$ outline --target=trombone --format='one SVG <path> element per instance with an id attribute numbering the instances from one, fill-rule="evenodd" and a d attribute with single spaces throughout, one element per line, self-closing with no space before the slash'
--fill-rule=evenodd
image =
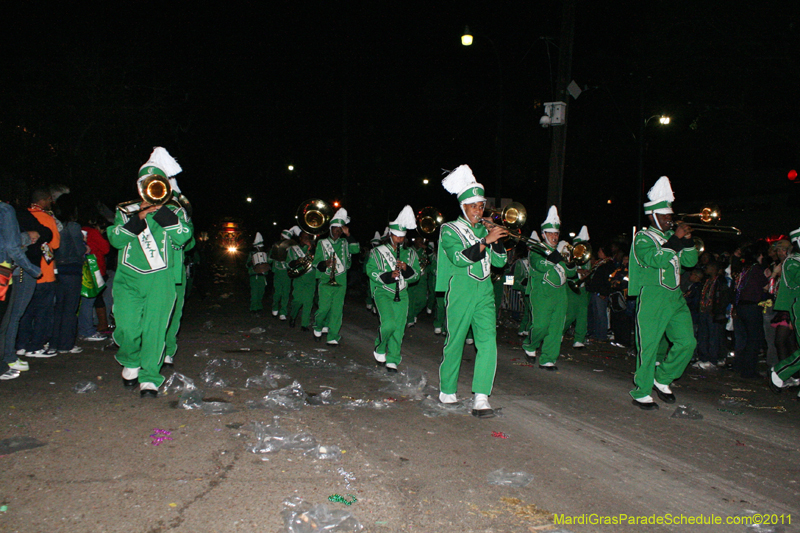
<path id="1" fill-rule="evenodd" d="M 684 224 L 692 228 L 693 231 L 701 231 L 717 233 L 722 233 L 736 235 L 741 235 L 741 230 L 733 226 L 729 226 L 711 225 L 711 223 L 717 221 L 720 216 L 719 209 L 712 207 L 705 207 L 698 213 L 687 214 L 683 213 L 676 215 L 681 218 L 674 221 L 674 225 L 680 224 Z M 690 217 L 698 218 L 701 223 L 691 223 L 684 219 Z"/>

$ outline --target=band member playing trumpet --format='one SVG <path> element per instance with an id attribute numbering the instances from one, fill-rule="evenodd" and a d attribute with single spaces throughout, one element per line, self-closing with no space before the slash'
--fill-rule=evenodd
<path id="1" fill-rule="evenodd" d="M 539 357 L 539 368 L 551 371 L 557 370 L 556 361 L 559 355 L 567 309 L 567 279 L 575 277 L 575 265 L 567 262 L 558 249 L 560 230 L 560 220 L 556 207 L 551 205 L 546 220 L 541 224 L 542 239 L 545 249 L 542 253 L 531 252 L 527 292 L 530 300 L 532 312 L 532 324 L 527 343 L 523 344 L 523 348 L 530 359 L 536 358 L 540 343 L 542 347 Z"/>
<path id="2" fill-rule="evenodd" d="M 182 255 L 177 252 L 192 238 L 193 229 L 184 209 L 169 202 L 154 206 L 142 187 L 143 183 L 167 179 L 181 172 L 181 167 L 163 148 L 157 147 L 139 173 L 140 194 L 144 197 L 142 202 L 122 204 L 118 207 L 114 224 L 107 229 L 110 244 L 121 251 L 113 287 L 114 310 L 117 326 L 114 333 L 114 339 L 119 348 L 115 358 L 123 367 L 122 378 L 125 386 L 134 386 L 138 381 L 141 397 L 156 397 L 158 388 L 164 380 L 160 370 L 165 349 L 165 336 L 176 299 L 176 284 L 181 283 L 180 272 L 173 267 Z M 163 186 L 161 192 L 172 194 L 170 190 Z"/>
<path id="3" fill-rule="evenodd" d="M 290 307 L 290 327 L 294 327 L 298 316 L 301 316 L 301 331 L 309 331 L 311 314 L 316 286 L 316 272 L 310 269 L 292 280 L 292 297 Z M 298 236 L 299 244 L 289 248 L 287 258 L 289 264 L 296 260 L 306 257 L 312 253 L 313 236 L 301 230 Z"/>
<path id="4" fill-rule="evenodd" d="M 446 337 L 440 369 L 440 402 L 445 403 L 456 403 L 458 378 L 464 344 L 468 331 L 472 326 L 476 352 L 472 389 L 474 396 L 472 414 L 477 417 L 490 417 L 495 415 L 487 399 L 492 390 L 497 361 L 496 327 L 496 315 L 491 275 L 491 266 L 502 267 L 507 263 L 506 251 L 501 241 L 509 233 L 505 227 L 492 224 L 488 230 L 482 218 L 485 206 L 484 187 L 477 183 L 468 165 L 461 165 L 445 177 L 442 183 L 447 191 L 457 196 L 463 215 L 455 221 L 443 224 L 440 233 L 436 290 L 445 292 L 446 320 Z"/>
<path id="5" fill-rule="evenodd" d="M 638 297 L 636 312 L 636 326 L 637 363 L 634 380 L 636 388 L 630 392 L 634 404 L 644 410 L 659 409 L 651 395 L 654 385 L 659 398 L 666 403 L 675 403 L 675 397 L 669 386 L 673 381 L 682 375 L 694 352 L 696 344 L 690 311 L 680 289 L 680 277 L 681 267 L 691 268 L 697 263 L 698 253 L 693 240 L 690 226 L 681 223 L 673 231 L 672 208 L 674 197 L 668 177 L 662 176 L 648 193 L 649 201 L 644 204 L 645 213 L 651 225 L 636 232 L 631 250 L 629 270 L 629 295 Z M 662 361 L 659 352 L 659 345 L 664 346 L 664 336 L 673 344 Z M 656 359 L 662 362 L 656 367 Z"/>
<path id="6" fill-rule="evenodd" d="M 409 304 L 408 283 L 419 280 L 420 274 L 419 260 L 415 249 L 403 246 L 407 230 L 416 229 L 414 211 L 406 205 L 397 218 L 389 226 L 390 243 L 378 245 L 371 252 L 365 265 L 370 284 L 370 292 L 373 296 L 380 320 L 379 334 L 375 341 L 374 358 L 380 364 L 385 364 L 387 372 L 397 372 L 397 366 L 401 361 L 401 347 L 404 334 Z"/>
<path id="7" fill-rule="evenodd" d="M 351 255 L 359 253 L 360 245 L 350 234 L 347 224 L 351 221 L 345 209 L 341 208 L 333 215 L 330 225 L 330 236 L 319 240 L 316 247 L 315 256 L 319 295 L 319 307 L 315 316 L 314 334 L 316 339 L 320 339 L 323 333 L 327 333 L 327 345 L 338 345 L 341 337 L 339 333 L 342 322 L 342 317 L 347 281 L 347 270 L 351 267 L 352 261 Z"/>

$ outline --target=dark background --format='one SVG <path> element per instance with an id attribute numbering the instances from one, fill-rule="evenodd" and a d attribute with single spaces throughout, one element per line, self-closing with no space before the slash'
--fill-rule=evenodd
<path id="1" fill-rule="evenodd" d="M 439 0 L 428 6 L 413 2 L 228 2 L 206 7 L 180 2 L 116 2 L 92 9 L 34 1 L 3 9 L 0 127 L 1 179 L 7 191 L 16 183 L 64 183 L 82 197 L 95 197 L 110 205 L 135 198 L 135 174 L 157 144 L 166 147 L 184 168 L 177 181 L 194 206 L 197 229 L 208 228 L 222 217 L 235 216 L 270 239 L 289 226 L 296 207 L 309 196 L 341 201 L 352 217 L 355 236 L 366 241 L 407 203 L 418 209 L 430 204 L 454 217 L 457 203 L 439 184 L 442 171 L 467 162 L 490 196 L 496 195 L 496 168 L 503 169 L 500 195 L 522 202 L 529 211 L 531 231 L 545 218 L 551 131 L 538 125 L 543 103 L 554 100 L 562 3 L 558 2 L 480 2 Z M 676 195 L 676 211 L 695 211 L 710 201 L 723 209 L 723 223 L 740 225 L 754 239 L 787 232 L 800 224 L 796 208 L 800 187 L 787 180 L 787 172 L 800 166 L 797 129 L 800 70 L 797 3 L 770 1 L 734 8 L 727 2 L 577 2 L 572 77 L 585 91 L 570 102 L 562 219 L 566 233 L 587 224 L 595 241 L 630 231 L 638 216 L 639 123 L 654 114 L 668 114 L 673 120 L 666 128 L 651 120 L 644 133 L 646 189 L 661 175 L 669 175 Z M 470 26 L 476 42 L 468 49 L 459 43 L 465 24 Z"/>

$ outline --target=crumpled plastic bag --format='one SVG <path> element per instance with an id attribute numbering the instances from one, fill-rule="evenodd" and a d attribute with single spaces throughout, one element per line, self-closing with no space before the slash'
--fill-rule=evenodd
<path id="1" fill-rule="evenodd" d="M 205 414 L 212 415 L 219 415 L 232 413 L 238 411 L 233 404 L 229 402 L 217 401 L 201 401 L 201 408 Z"/>
<path id="2" fill-rule="evenodd" d="M 769 525 L 761 523 L 756 523 L 747 527 L 746 533 L 785 533 L 785 529 L 782 524 Z"/>
<path id="3" fill-rule="evenodd" d="M 319 406 L 322 405 L 332 405 L 338 403 L 332 396 L 332 391 L 329 389 L 315 395 L 309 395 L 307 401 L 309 405 Z"/>
<path id="4" fill-rule="evenodd" d="M 206 347 L 205 349 L 199 351 L 194 354 L 194 357 L 208 357 L 209 355 L 209 351 Z"/>
<path id="5" fill-rule="evenodd" d="M 195 409 L 201 409 L 203 406 L 203 398 L 204 394 L 202 390 L 196 388 L 194 389 L 186 389 L 181 392 L 178 399 L 178 407 L 184 409 L 190 410 Z"/>
<path id="6" fill-rule="evenodd" d="M 498 485 L 510 487 L 524 487 L 531 483 L 535 476 L 523 471 L 511 472 L 503 468 L 501 468 L 490 473 L 487 477 L 487 482 L 492 485 Z"/>
<path id="7" fill-rule="evenodd" d="M 335 445 L 318 445 L 313 448 L 305 452 L 303 455 L 313 457 L 320 460 L 337 460 L 341 459 L 342 455 L 341 449 Z"/>
<path id="8" fill-rule="evenodd" d="M 468 399 L 464 399 L 452 404 L 445 404 L 440 402 L 436 398 L 428 397 L 419 403 L 419 407 L 423 410 L 423 415 L 430 418 L 445 416 L 450 414 L 463 415 L 470 415 L 472 402 Z"/>
<path id="9" fill-rule="evenodd" d="M 174 371 L 173 374 L 163 383 L 162 387 L 164 394 L 179 394 L 185 390 L 192 390 L 197 388 L 195 385 L 193 380 L 182 374 Z"/>
<path id="10" fill-rule="evenodd" d="M 95 383 L 87 381 L 80 381 L 73 387 L 73 391 L 80 394 L 85 393 L 90 393 L 98 391 L 98 387 Z"/>
<path id="11" fill-rule="evenodd" d="M 380 390 L 393 395 L 406 396 L 415 399 L 423 399 L 425 388 L 428 382 L 427 376 L 423 371 L 413 368 L 408 368 L 395 374 L 385 374 L 384 380 L 390 381 L 390 384 Z"/>
<path id="12" fill-rule="evenodd" d="M 285 533 L 314 533 L 325 532 L 358 533 L 363 530 L 363 526 L 349 511 L 337 509 L 330 510 L 325 504 L 314 505 L 296 496 L 283 501 L 284 509 L 280 512 L 284 520 Z"/>
<path id="13" fill-rule="evenodd" d="M 278 388 L 278 380 L 291 379 L 291 376 L 290 376 L 281 370 L 267 363 L 261 375 L 247 378 L 245 386 L 247 388 Z"/>
<path id="14" fill-rule="evenodd" d="M 292 411 L 299 410 L 306 404 L 307 396 L 299 382 L 296 379 L 292 384 L 286 387 L 269 392 L 260 402 L 260 405 L 269 409 L 274 409 Z"/>
<path id="15" fill-rule="evenodd" d="M 393 402 L 388 402 L 381 400 L 376 400 L 356 399 L 354 400 L 349 400 L 343 403 L 343 407 L 349 410 L 357 408 L 370 408 L 374 409 L 379 410 L 387 409 L 393 406 Z"/>
<path id="16" fill-rule="evenodd" d="M 671 416 L 671 418 L 681 418 L 693 420 L 703 420 L 703 415 L 698 412 L 690 403 L 685 405 L 678 405 L 675 410 Z"/>
<path id="17" fill-rule="evenodd" d="M 209 370 L 207 369 L 200 374 L 200 379 L 205 383 L 211 387 L 219 388 L 223 388 L 227 386 L 227 382 L 222 378 L 217 375 L 213 370 Z"/>
<path id="18" fill-rule="evenodd" d="M 253 422 L 253 433 L 255 438 L 255 442 L 247 446 L 247 450 L 256 453 L 273 453 L 283 449 L 307 451 L 312 450 L 318 446 L 315 438 L 310 433 L 301 433 L 293 434 L 280 427 L 276 418 L 272 424 L 264 424 L 257 422 Z"/>
<path id="19" fill-rule="evenodd" d="M 320 369 L 333 368 L 338 368 L 336 364 L 318 353 L 307 353 L 300 351 L 290 351 L 286 353 L 286 358 L 293 363 L 306 368 L 316 368 Z"/>

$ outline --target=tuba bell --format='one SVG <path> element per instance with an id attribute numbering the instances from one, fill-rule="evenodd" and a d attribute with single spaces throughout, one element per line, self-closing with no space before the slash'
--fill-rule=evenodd
<path id="1" fill-rule="evenodd" d="M 315 251 L 315 240 L 322 234 L 327 231 L 334 214 L 334 210 L 330 204 L 320 199 L 309 199 L 301 204 L 296 211 L 295 217 L 297 225 L 305 232 L 314 237 L 309 255 L 292 261 L 287 265 L 287 273 L 290 278 L 297 278 L 305 274 L 311 270 Z"/>

